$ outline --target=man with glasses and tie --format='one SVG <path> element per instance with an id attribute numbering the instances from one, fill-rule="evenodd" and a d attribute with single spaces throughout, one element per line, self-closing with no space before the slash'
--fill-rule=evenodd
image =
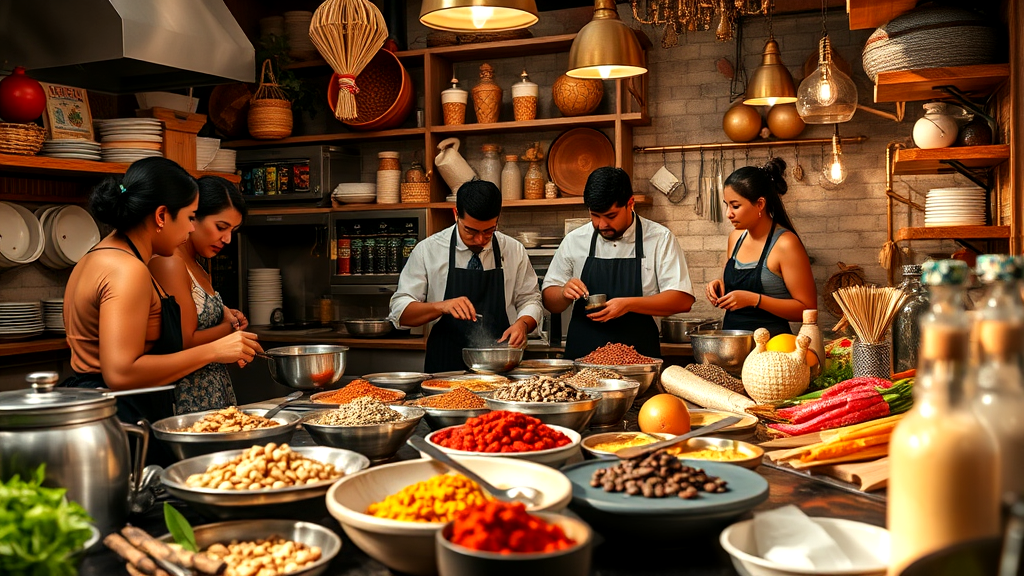
<path id="1" fill-rule="evenodd" d="M 390 319 L 397 328 L 408 328 L 434 322 L 428 337 L 424 372 L 433 373 L 465 369 L 462 353 L 463 347 L 487 347 L 500 343 L 515 347 L 525 346 L 527 336 L 537 325 L 543 312 L 537 276 L 523 245 L 515 239 L 496 231 L 502 201 L 499 189 L 488 181 L 475 180 L 463 184 L 458 190 L 456 204 L 456 224 L 427 238 L 416 246 L 401 274 L 396 292 L 390 301 Z"/>

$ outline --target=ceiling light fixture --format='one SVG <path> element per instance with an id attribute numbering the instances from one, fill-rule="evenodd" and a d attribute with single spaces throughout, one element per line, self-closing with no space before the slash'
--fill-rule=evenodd
<path id="1" fill-rule="evenodd" d="M 822 37 L 819 44 L 819 60 L 818 67 L 802 81 L 798 89 L 796 105 L 798 113 L 806 124 L 832 124 L 850 121 L 856 112 L 858 100 L 857 88 L 852 79 L 837 67 L 833 61 L 830 41 L 826 25 L 826 2 L 822 1 Z"/>
<path id="2" fill-rule="evenodd" d="M 762 52 L 762 62 L 754 71 L 748 84 L 743 103 L 749 105 L 757 106 L 781 104 L 796 102 L 796 88 L 791 74 L 782 62 L 780 48 L 773 35 L 772 18 L 773 0 L 767 0 L 767 6 L 765 10 L 769 37 Z"/>
<path id="3" fill-rule="evenodd" d="M 570 50 L 567 76 L 579 78 L 590 78 L 607 79 L 631 77 L 646 73 L 647 69 L 644 53 L 634 31 L 619 18 L 614 0 L 596 0 L 593 19 L 581 29 L 574 40 Z"/>
<path id="4" fill-rule="evenodd" d="M 845 164 L 843 163 L 840 139 L 838 127 L 836 123 L 832 140 L 832 149 L 829 162 L 824 163 L 822 176 L 829 182 L 836 185 L 841 184 L 844 182 L 848 174 Z"/>
<path id="5" fill-rule="evenodd" d="M 531 26 L 538 21 L 538 12 L 535 0 L 423 0 L 419 19 L 422 24 L 435 29 L 458 32 L 499 31 L 519 29 Z"/>

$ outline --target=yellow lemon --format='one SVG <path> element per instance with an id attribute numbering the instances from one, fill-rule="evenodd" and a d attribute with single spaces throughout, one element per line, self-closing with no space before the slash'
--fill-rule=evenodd
<path id="1" fill-rule="evenodd" d="M 787 353 L 796 350 L 796 336 L 792 334 L 778 334 L 770 339 L 766 344 L 766 350 L 770 351 L 783 352 Z M 812 350 L 807 349 L 807 365 L 812 368 L 818 365 L 819 361 L 818 357 Z"/>

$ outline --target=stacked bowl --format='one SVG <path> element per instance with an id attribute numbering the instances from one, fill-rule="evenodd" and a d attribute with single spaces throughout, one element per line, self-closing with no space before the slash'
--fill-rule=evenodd
<path id="1" fill-rule="evenodd" d="M 73 266 L 100 241 L 101 237 L 98 227 L 89 213 L 80 207 L 72 205 L 60 205 L 58 206 L 45 206 L 36 210 L 36 214 L 42 227 L 45 246 L 38 260 L 51 269 L 61 269 Z"/>
<path id="2" fill-rule="evenodd" d="M 17 204 L 0 202 L 0 269 L 13 267 L 33 262 L 41 256 L 45 248 L 44 231 L 42 224 L 32 212 Z"/>
<path id="3" fill-rule="evenodd" d="M 283 307 L 283 294 L 281 274 L 280 269 L 274 268 L 254 268 L 249 270 L 248 288 L 249 294 L 249 320 L 252 325 L 259 326 L 271 325 L 272 310 Z"/>
<path id="4" fill-rule="evenodd" d="M 45 326 L 43 319 L 42 308 L 40 302 L 7 302 L 0 304 L 0 340 L 9 340 L 33 337 L 43 333 Z"/>
<path id="5" fill-rule="evenodd" d="M 102 162 L 130 163 L 145 158 L 163 156 L 163 125 L 160 120 L 149 118 L 117 118 L 119 119 L 99 120 L 95 122 L 101 137 L 101 146 Z"/>
<path id="6" fill-rule="evenodd" d="M 347 204 L 354 203 L 374 203 L 377 199 L 376 183 L 339 183 L 332 193 L 332 199 L 338 202 Z"/>

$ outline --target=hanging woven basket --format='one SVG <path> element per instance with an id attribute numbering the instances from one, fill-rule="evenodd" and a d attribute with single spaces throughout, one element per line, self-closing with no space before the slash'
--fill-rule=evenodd
<path id="1" fill-rule="evenodd" d="M 272 140 L 285 138 L 291 135 L 293 126 L 293 120 L 291 104 L 283 90 L 278 86 L 269 58 L 263 63 L 259 87 L 251 99 L 248 115 L 248 126 L 251 136 L 257 139 Z"/>

